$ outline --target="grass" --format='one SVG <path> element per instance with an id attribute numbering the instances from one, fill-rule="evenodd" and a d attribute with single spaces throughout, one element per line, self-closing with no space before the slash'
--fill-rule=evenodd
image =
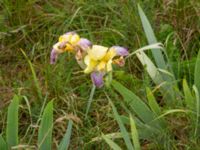
<path id="1" fill-rule="evenodd" d="M 165 45 L 176 79 L 179 88 L 182 89 L 182 79 L 186 78 L 189 87 L 191 91 L 194 80 L 195 63 L 197 58 L 197 53 L 200 48 L 200 33 L 199 2 L 195 1 L 181 0 L 172 1 L 168 0 L 158 2 L 155 0 L 149 1 L 119 0 L 121 1 L 111 0 L 106 1 L 98 0 L 93 1 L 91 0 L 52 0 L 46 1 L 28 0 L 17 0 L 13 1 L 7 0 L 1 0 L 0 5 L 0 92 L 1 97 L 0 102 L 0 132 L 5 136 L 6 120 L 8 106 L 14 94 L 20 95 L 21 97 L 26 96 L 31 109 L 31 115 L 26 101 L 22 98 L 20 102 L 19 131 L 20 143 L 28 143 L 32 133 L 34 133 L 29 146 L 36 145 L 37 141 L 37 133 L 39 129 L 37 122 L 40 120 L 40 110 L 43 109 L 47 102 L 53 100 L 54 106 L 53 150 L 58 146 L 67 129 L 68 120 L 71 119 L 73 123 L 72 137 L 70 142 L 69 149 L 109 149 L 107 144 L 103 141 L 91 142 L 92 138 L 101 136 L 103 132 L 105 134 L 119 132 L 119 127 L 116 120 L 109 102 L 103 91 L 109 89 L 96 89 L 87 119 L 84 120 L 91 88 L 91 83 L 89 76 L 82 74 L 72 58 L 72 54 L 66 54 L 61 57 L 55 67 L 49 64 L 50 49 L 60 35 L 68 31 L 75 30 L 82 36 L 91 39 L 92 42 L 108 46 L 113 45 L 120 45 L 128 47 L 131 53 L 143 46 L 147 45 L 147 41 L 145 36 L 137 9 L 137 2 L 139 2 L 147 15 L 156 35 L 157 39 Z M 150 87 L 156 100 L 161 108 L 162 112 L 175 108 L 186 109 L 186 105 L 178 104 L 176 108 L 166 106 L 158 87 L 151 80 L 136 57 L 134 56 L 127 59 L 126 67 L 113 73 L 113 78 L 118 81 L 131 91 L 138 95 L 140 99 L 146 100 L 146 87 Z M 169 130 L 174 132 L 175 136 L 169 139 L 168 149 L 198 148 L 199 139 L 195 136 L 192 140 L 188 138 L 188 133 L 191 128 L 188 117 L 185 113 L 165 115 Z M 110 90 L 111 99 L 120 115 L 125 115 L 130 113 L 129 105 L 125 103 L 121 96 Z M 153 144 L 144 140 L 140 140 L 141 147 L 144 149 L 161 149 L 158 144 Z M 117 143 L 120 147 L 125 148 L 125 145 L 122 139 L 116 139 Z M 125 129 L 129 131 L 130 127 L 128 123 Z M 153 56 L 148 52 L 148 55 L 152 60 Z M 185 96 L 182 93 L 181 98 Z M 59 122 L 55 122 L 58 118 Z"/>

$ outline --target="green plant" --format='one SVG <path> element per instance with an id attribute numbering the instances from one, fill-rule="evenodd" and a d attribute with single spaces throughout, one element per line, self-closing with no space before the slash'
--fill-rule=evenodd
<path id="1" fill-rule="evenodd" d="M 127 106 L 128 113 L 132 114 L 133 118 L 119 115 L 116 108 L 107 93 L 106 94 L 109 101 L 113 110 L 114 117 L 118 123 L 120 129 L 119 133 L 102 134 L 102 138 L 109 144 L 111 148 L 116 149 L 120 149 L 119 145 L 110 139 L 116 139 L 123 138 L 126 146 L 128 150 L 136 149 L 140 149 L 139 140 L 146 140 L 151 143 L 152 149 L 175 149 L 179 148 L 178 142 L 175 137 L 177 136 L 170 127 L 170 123 L 168 120 L 172 114 L 174 118 L 182 117 L 187 118 L 190 125 L 189 133 L 187 135 L 188 143 L 181 146 L 189 148 L 195 145 L 195 149 L 198 149 L 198 143 L 199 121 L 200 117 L 199 116 L 200 112 L 199 105 L 199 87 L 200 83 L 199 74 L 200 67 L 199 69 L 200 51 L 196 61 L 194 76 L 194 84 L 193 88 L 194 94 L 190 89 L 185 78 L 183 81 L 183 91 L 178 88 L 177 84 L 173 84 L 175 81 L 175 76 L 172 71 L 169 62 L 167 66 L 164 57 L 168 58 L 165 49 L 161 47 L 157 43 L 154 33 L 143 11 L 139 5 L 138 7 L 140 16 L 148 41 L 151 45 L 140 49 L 129 55 L 129 57 L 135 54 L 138 58 L 146 70 L 148 74 L 160 91 L 163 98 L 166 102 L 164 108 L 160 107 L 151 89 L 147 86 L 146 93 L 146 97 L 147 101 L 142 99 L 137 96 L 131 91 L 118 82 L 113 80 L 112 85 L 115 91 L 116 91 L 122 96 L 124 101 Z M 154 63 L 149 56 L 146 55 L 144 51 L 151 48 L 156 65 Z M 124 125 L 127 124 L 131 127 L 131 134 L 129 134 Z M 134 145 L 130 142 L 130 138 L 132 138 Z M 135 125 L 136 124 L 137 131 L 135 131 Z M 136 135 L 138 131 L 139 136 Z M 134 117 L 135 124 L 133 122 Z"/>
<path id="2" fill-rule="evenodd" d="M 7 122 L 6 131 L 6 139 L 5 141 L 2 135 L 0 135 L 0 148 L 1 150 L 5 150 L 23 148 L 36 148 L 35 146 L 27 145 L 23 144 L 22 146 L 18 141 L 18 122 L 19 124 L 18 114 L 20 97 L 16 95 L 15 95 L 13 99 L 8 108 Z M 37 149 L 48 149 L 48 150 L 52 149 L 52 141 L 53 121 L 53 101 L 50 101 L 45 108 L 41 117 L 41 121 L 39 125 L 38 140 L 37 145 Z M 70 138 L 72 130 L 72 126 L 73 124 L 72 120 L 69 120 L 67 130 L 65 134 L 58 147 L 58 150 L 66 150 L 69 146 Z"/>

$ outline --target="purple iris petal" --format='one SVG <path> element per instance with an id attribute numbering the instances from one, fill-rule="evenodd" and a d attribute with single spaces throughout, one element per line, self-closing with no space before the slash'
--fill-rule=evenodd
<path id="1" fill-rule="evenodd" d="M 116 51 L 117 55 L 121 56 L 125 56 L 129 55 L 128 49 L 120 46 L 113 46 L 112 49 L 113 47 Z"/>
<path id="2" fill-rule="evenodd" d="M 91 74 L 91 78 L 93 83 L 96 87 L 101 88 L 104 84 L 103 78 L 104 74 L 105 73 L 98 72 L 94 72 L 92 73 Z"/>
<path id="3" fill-rule="evenodd" d="M 58 52 L 54 49 L 52 49 L 50 57 L 50 64 L 55 64 L 56 61 L 58 56 Z"/>
<path id="4" fill-rule="evenodd" d="M 78 43 L 79 46 L 84 50 L 85 50 L 91 47 L 92 45 L 92 44 L 89 40 L 85 38 L 81 38 Z"/>

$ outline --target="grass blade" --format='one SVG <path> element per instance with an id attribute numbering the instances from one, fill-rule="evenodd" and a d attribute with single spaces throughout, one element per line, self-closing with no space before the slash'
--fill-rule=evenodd
<path id="1" fill-rule="evenodd" d="M 135 150 L 140 150 L 141 149 L 140 146 L 138 133 L 136 127 L 135 122 L 130 114 L 130 118 L 131 132 L 132 139 L 134 146 Z"/>
<path id="2" fill-rule="evenodd" d="M 0 136 L 0 150 L 8 150 L 7 144 L 3 138 L 1 134 Z"/>
<path id="3" fill-rule="evenodd" d="M 132 92 L 126 88 L 118 82 L 114 80 L 112 81 L 112 85 L 116 91 L 120 93 L 123 97 L 125 101 L 129 104 L 132 109 L 137 115 L 138 117 L 146 123 L 147 123 L 153 120 L 155 116 L 154 115 L 153 113 L 145 103 L 137 96 Z"/>
<path id="4" fill-rule="evenodd" d="M 31 62 L 24 51 L 21 49 L 21 51 L 28 63 L 30 67 L 32 73 L 32 77 L 35 85 L 35 89 L 36 88 L 39 99 L 42 100 L 42 92 L 40 91 L 42 91 L 39 85 L 39 82 L 37 78 L 36 73 L 33 66 Z"/>
<path id="5" fill-rule="evenodd" d="M 199 50 L 198 55 L 196 61 L 194 75 L 194 83 L 197 88 L 200 94 L 200 52 Z"/>
<path id="6" fill-rule="evenodd" d="M 14 146 L 18 145 L 18 117 L 19 101 L 19 97 L 16 95 L 15 95 L 11 103 L 8 108 L 7 120 L 6 133 L 6 139 L 8 144 L 8 148 L 11 149 L 12 146 Z"/>
<path id="7" fill-rule="evenodd" d="M 172 109 L 165 111 L 165 112 L 156 118 L 155 120 L 162 118 L 170 114 L 177 113 L 175 114 L 180 113 L 188 113 L 188 110 L 180 109 Z"/>
<path id="8" fill-rule="evenodd" d="M 200 105 L 199 107 L 200 103 L 199 92 L 196 86 L 194 84 L 193 89 L 195 93 L 196 99 L 196 121 L 195 126 L 194 137 L 196 137 L 199 129 L 199 123 L 200 109 Z"/>
<path id="9" fill-rule="evenodd" d="M 53 101 L 50 101 L 47 105 L 45 109 L 44 110 L 39 129 L 38 142 L 38 149 L 41 150 L 51 150 L 52 140 L 52 136 L 53 120 Z"/>
<path id="10" fill-rule="evenodd" d="M 93 98 L 95 92 L 96 86 L 93 84 L 92 88 L 88 102 L 85 115 L 85 119 L 86 119 L 91 105 Z"/>
<path id="11" fill-rule="evenodd" d="M 142 9 L 138 3 L 138 8 L 139 14 L 142 24 L 144 30 L 149 44 L 152 44 L 157 43 L 157 40 L 154 33 L 150 23 L 149 23 L 148 19 L 145 14 L 143 10 Z M 165 61 L 161 51 L 160 50 L 156 50 L 152 49 L 152 53 L 154 57 L 157 67 L 161 68 L 162 69 L 167 69 Z"/>
<path id="12" fill-rule="evenodd" d="M 59 145 L 58 150 L 67 150 L 70 142 L 70 140 L 72 129 L 73 121 L 71 120 L 70 119 L 68 125 L 67 130 L 64 137 L 63 138 L 60 144 Z"/>
<path id="13" fill-rule="evenodd" d="M 195 110 L 195 101 L 194 97 L 193 97 L 188 85 L 186 80 L 184 78 L 183 83 L 183 90 L 185 98 L 185 102 L 188 109 L 193 110 Z"/>
<path id="14" fill-rule="evenodd" d="M 102 133 L 102 137 L 110 147 L 114 150 L 122 150 L 118 145 L 109 138 L 103 134 Z"/>
<path id="15" fill-rule="evenodd" d="M 120 128 L 120 130 L 122 134 L 122 136 L 124 140 L 128 150 L 133 150 L 133 146 L 129 137 L 129 135 L 120 117 L 118 113 L 116 108 L 108 96 L 106 95 L 112 107 L 115 118 L 118 123 L 118 124 Z"/>
<path id="16" fill-rule="evenodd" d="M 156 115 L 160 115 L 161 113 L 160 107 L 159 106 L 151 90 L 149 89 L 151 88 L 146 88 L 147 97 L 149 105 L 151 109 Z"/>

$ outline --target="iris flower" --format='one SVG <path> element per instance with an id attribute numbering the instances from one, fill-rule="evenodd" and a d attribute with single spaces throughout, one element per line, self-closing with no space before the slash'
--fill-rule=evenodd
<path id="1" fill-rule="evenodd" d="M 123 47 L 118 46 L 114 46 L 110 48 L 98 45 L 93 45 L 92 48 L 91 48 L 87 50 L 87 54 L 84 58 L 84 62 L 86 66 L 86 67 L 84 70 L 85 73 L 91 73 L 91 78 L 96 87 L 102 87 L 104 83 L 103 80 L 104 75 L 108 74 L 107 73 L 112 71 L 112 64 L 116 64 L 120 66 L 123 66 L 125 61 L 124 60 L 124 56 L 126 56 L 129 54 L 127 49 Z"/>
<path id="2" fill-rule="evenodd" d="M 57 43 L 53 45 L 53 50 L 52 48 L 50 59 L 50 63 L 53 64 L 56 62 L 58 55 L 66 51 L 71 52 L 76 54 L 76 59 L 78 60 L 82 59 L 82 58 L 85 54 L 86 50 L 92 46 L 92 43 L 88 40 L 84 38 L 80 38 L 80 36 L 75 32 L 68 32 L 63 35 L 59 37 L 59 39 Z"/>

